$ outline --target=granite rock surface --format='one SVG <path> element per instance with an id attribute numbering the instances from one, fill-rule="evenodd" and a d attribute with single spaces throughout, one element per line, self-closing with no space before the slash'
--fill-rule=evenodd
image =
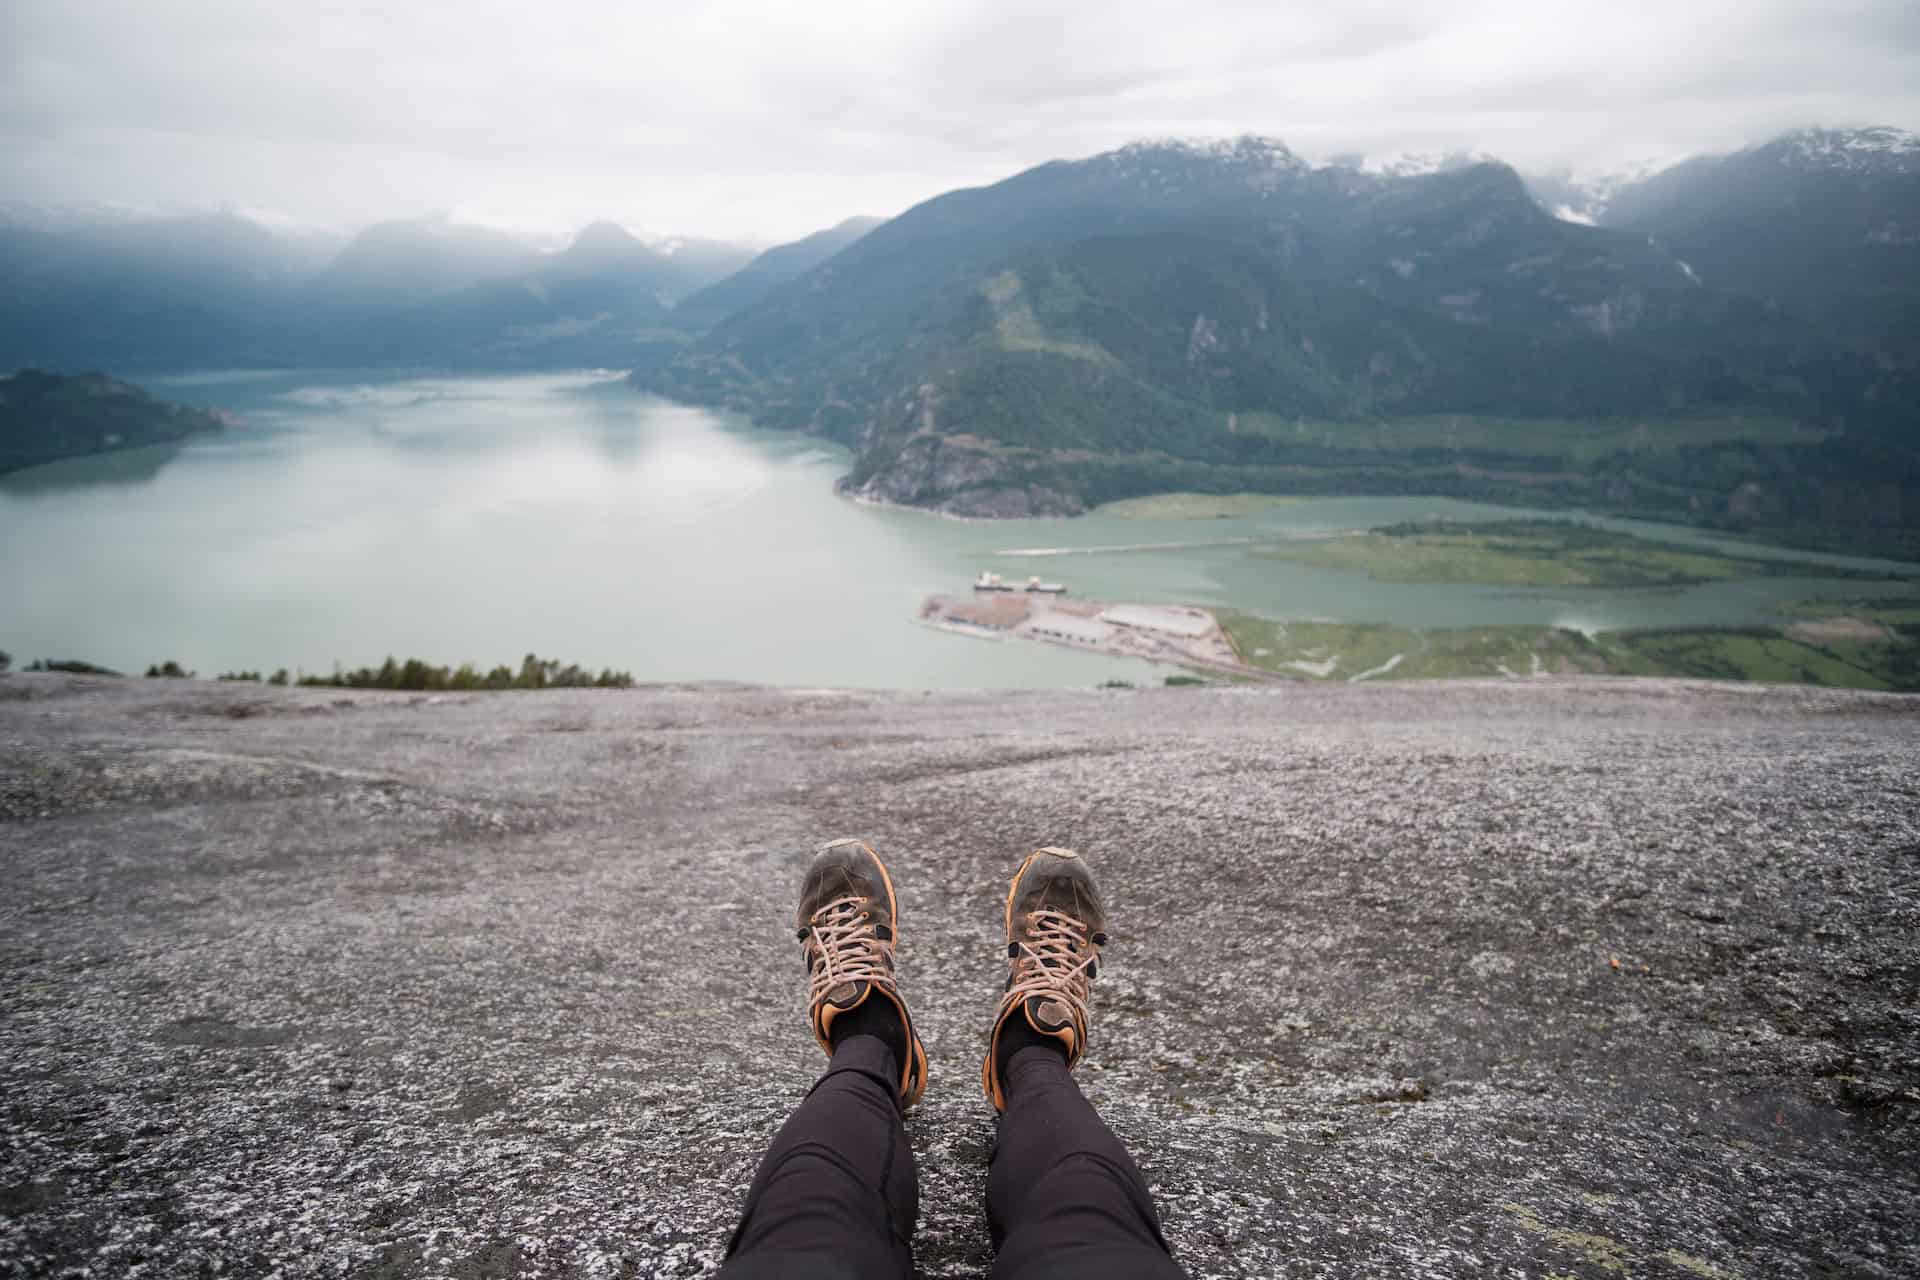
<path id="1" fill-rule="evenodd" d="M 1920 1270 L 1920 700 L 1813 690 L 1605 680 L 933 696 L 716 687 L 431 696 L 14 674 L 0 690 L 0 1275 L 700 1276 L 714 1269 L 760 1151 L 823 1063 L 805 1030 L 791 899 L 812 845 L 837 835 L 867 835 L 891 860 L 901 894 L 903 981 L 931 1053 L 931 1090 L 909 1125 L 923 1179 L 919 1258 L 928 1277 L 985 1276 L 991 1260 L 981 1206 L 993 1125 L 976 1076 L 1000 973 L 995 914 L 1007 872 L 1036 843 L 1077 845 L 1102 875 L 1113 919 L 1082 1086 L 1144 1166 L 1178 1255 L 1195 1276 L 1895 1276 Z"/>

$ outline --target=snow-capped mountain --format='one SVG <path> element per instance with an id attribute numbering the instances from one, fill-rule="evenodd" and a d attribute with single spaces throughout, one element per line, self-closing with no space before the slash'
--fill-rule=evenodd
<path id="1" fill-rule="evenodd" d="M 1889 174 L 1920 173 L 1920 135 L 1890 126 L 1847 129 L 1812 128 L 1799 130 L 1738 154 L 1791 168 L 1814 171 Z"/>
<path id="2" fill-rule="evenodd" d="M 1616 169 L 1586 172 L 1575 170 L 1526 176 L 1528 187 L 1543 206 L 1561 219 L 1591 225 L 1621 225 L 1638 220 L 1650 194 L 1687 185 L 1689 175 L 1713 172 L 1745 175 L 1748 179 L 1766 181 L 1766 174 L 1817 174 L 1874 177 L 1920 174 L 1920 135 L 1903 129 L 1882 126 L 1855 128 L 1805 128 L 1728 154 L 1654 159 Z"/>
<path id="3" fill-rule="evenodd" d="M 1173 195 L 1189 189 L 1192 184 L 1242 186 L 1265 191 L 1312 171 L 1313 166 L 1278 139 L 1249 135 L 1213 140 L 1169 138 L 1139 140 L 1083 160 L 1055 163 L 1120 179 L 1142 188 Z"/>
<path id="4" fill-rule="evenodd" d="M 1168 154 L 1223 164 L 1304 171 L 1312 167 L 1279 139 L 1255 135 L 1241 135 L 1237 137 L 1212 139 L 1168 137 L 1135 140 L 1115 150 L 1093 157 L 1094 161 L 1118 163 L 1146 160 Z"/>
<path id="5" fill-rule="evenodd" d="M 1490 163 L 1504 163 L 1497 157 L 1483 151 L 1453 151 L 1445 152 L 1370 154 L 1358 157 L 1341 157 L 1332 162 L 1335 166 L 1353 168 L 1370 175 L 1394 178 L 1418 177 Z"/>

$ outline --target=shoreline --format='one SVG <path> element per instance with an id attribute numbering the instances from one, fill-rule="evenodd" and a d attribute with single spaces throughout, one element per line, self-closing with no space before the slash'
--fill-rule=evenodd
<path id="1" fill-rule="evenodd" d="M 1494 680 L 1518 682 L 1576 676 L 1639 679 L 1711 679 L 1752 686 L 1843 687 L 1895 693 L 1920 693 L 1895 652 L 1905 644 L 1890 625 L 1840 612 L 1783 628 L 1706 628 L 1583 630 L 1559 625 L 1497 625 L 1425 628 L 1328 620 L 1281 619 L 1211 606 L 1125 603 L 1016 592 L 929 595 L 915 618 L 922 625 L 975 639 L 1035 642 L 1086 654 L 1127 659 L 1253 684 L 1357 684 L 1385 680 Z"/>

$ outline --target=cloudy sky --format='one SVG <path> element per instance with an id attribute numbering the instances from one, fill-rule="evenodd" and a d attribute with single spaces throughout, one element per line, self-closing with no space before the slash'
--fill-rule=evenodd
<path id="1" fill-rule="evenodd" d="M 1089 154 L 1140 136 L 1273 134 L 1308 155 L 1484 148 L 1524 168 L 1604 169 L 1701 150 L 1724 150 L 1806 123 L 1881 123 L 1920 129 L 1920 0 L 1244 0 L 1107 0 L 1005 3 L 956 0 L 511 0 L 0 0 L 0 200 L 262 208 L 335 226 L 430 212 L 551 231 L 609 216 L 641 231 L 780 240 L 858 213 L 888 214 L 951 187 L 987 182 L 1048 158 Z"/>

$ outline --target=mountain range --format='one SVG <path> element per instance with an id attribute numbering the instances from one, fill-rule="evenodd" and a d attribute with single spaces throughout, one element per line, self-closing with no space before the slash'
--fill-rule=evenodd
<path id="1" fill-rule="evenodd" d="M 748 266 L 758 255 L 742 246 L 698 238 L 649 245 L 610 221 L 589 225 L 564 249 L 550 252 L 505 231 L 437 218 L 391 221 L 370 226 L 350 237 L 278 226 L 234 212 L 153 217 L 59 219 L 14 205 L 0 221 L 0 369 L 31 366 L 128 372 L 216 367 L 384 367 L 513 368 L 627 364 L 666 321 L 676 303 Z"/>
<path id="2" fill-rule="evenodd" d="M 1086 159 L 1049 162 L 987 187 L 947 192 L 887 221 L 860 218 L 759 254 L 708 240 L 649 245 L 610 222 L 589 225 L 559 252 L 439 218 L 380 224 L 342 240 L 233 213 L 65 224 L 0 208 L 0 368 L 411 367 L 628 367 L 641 388 L 831 438 L 855 451 L 847 488 L 860 496 L 972 515 L 1073 513 L 1100 501 L 1164 489 L 1432 493 L 1670 517 L 1814 544 L 1920 553 L 1920 139 L 1896 129 L 1803 130 L 1733 154 L 1599 179 L 1523 175 L 1484 154 L 1306 160 L 1275 139 L 1141 142 Z"/>
<path id="3" fill-rule="evenodd" d="M 1042 165 L 989 187 L 948 193 L 908 211 L 634 375 L 640 386 L 841 440 L 857 451 L 847 488 L 862 496 L 969 515 L 1070 514 L 1096 502 L 1165 489 L 1434 493 L 1665 516 L 1818 544 L 1912 549 L 1920 512 L 1920 182 L 1912 134 L 1872 130 L 1803 132 L 1727 157 L 1696 160 L 1613 191 L 1592 225 L 1552 214 L 1513 168 L 1483 158 L 1423 165 L 1311 164 L 1274 140 L 1139 143 L 1097 157 Z"/>

